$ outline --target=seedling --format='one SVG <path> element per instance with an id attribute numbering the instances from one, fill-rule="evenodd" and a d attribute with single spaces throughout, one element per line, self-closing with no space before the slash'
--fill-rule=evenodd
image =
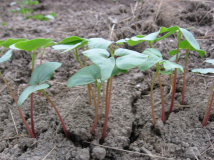
<path id="1" fill-rule="evenodd" d="M 110 45 L 110 44 L 115 43 L 101 38 L 93 38 L 88 40 L 88 45 L 90 49 L 83 52 L 84 56 L 88 57 L 95 65 L 88 66 L 80 70 L 69 79 L 67 85 L 68 87 L 72 87 L 80 85 L 84 85 L 88 84 L 95 83 L 95 90 L 98 90 L 97 102 L 96 99 L 96 95 L 92 93 L 94 101 L 95 107 L 95 113 L 96 111 L 95 117 L 94 124 L 90 133 L 93 134 L 98 120 L 100 116 L 98 116 L 99 110 L 99 104 L 101 87 L 103 83 L 103 92 L 106 92 L 103 97 L 105 100 L 105 119 L 101 141 L 103 142 L 106 136 L 107 125 L 110 106 L 112 87 L 113 76 L 121 72 L 126 73 L 128 69 L 130 69 L 140 65 L 145 62 L 149 56 L 141 54 L 137 52 L 126 49 L 119 48 L 114 51 Z M 124 40 L 119 41 L 115 42 L 117 46 L 117 44 L 123 44 Z M 105 80 L 107 83 L 106 90 L 104 90 L 105 86 Z M 107 50 L 108 46 L 110 49 L 110 54 Z M 122 56 L 118 57 L 115 61 L 116 56 Z M 101 114 L 103 106 L 101 108 Z M 93 90 L 92 88 L 89 89 Z"/>
<path id="2" fill-rule="evenodd" d="M 32 9 L 32 5 L 38 5 L 39 3 L 39 1 L 23 0 L 23 1 L 13 2 L 9 5 L 13 6 L 16 5 L 20 6 L 16 8 L 11 10 L 12 13 L 16 13 L 17 14 L 18 12 L 22 14 L 24 16 L 23 20 L 30 19 L 32 18 L 44 21 L 46 21 L 50 19 L 54 19 L 56 15 L 54 14 L 56 13 L 52 13 L 45 16 L 41 15 L 37 14 L 39 15 L 32 15 L 32 13 L 34 10 Z"/>
<path id="3" fill-rule="evenodd" d="M 33 133 L 27 123 L 22 112 L 20 108 L 18 108 L 19 113 L 26 127 L 32 138 L 36 138 L 35 137 Z M 2 63 L 10 59 L 12 55 L 12 50 L 8 50 L 5 55 L 3 55 L 0 59 L 0 63 Z M 1 70 L 0 72 L 0 76 L 3 80 L 7 86 L 11 93 L 13 97 L 16 104 L 17 104 L 17 100 L 15 95 L 11 88 L 7 82 L 6 80 L 1 73 Z M 16 40 L 9 39 L 6 41 L 0 41 L 0 45 L 1 47 L 3 42 L 4 43 L 4 47 L 7 48 L 8 48 L 9 45 L 14 43 L 12 43 L 12 40 L 15 44 L 15 41 L 18 41 L 18 39 Z M 2 51 L 1 54 L 3 53 Z M 3 50 L 4 52 L 4 49 Z"/>
<path id="4" fill-rule="evenodd" d="M 51 44 L 52 44 L 52 39 L 46 39 L 39 38 L 35 39 L 26 41 L 19 42 L 15 44 L 10 46 L 10 48 L 15 49 L 29 51 L 31 55 L 32 61 L 32 72 L 34 71 L 35 63 L 35 53 L 36 49 L 40 49 L 40 52 L 42 47 L 44 50 L 45 48 Z M 31 121 L 32 131 L 36 138 L 36 136 L 34 127 L 33 112 L 33 92 L 31 95 Z M 42 58 L 42 56 L 44 52 L 41 52 L 41 56 Z"/>
<path id="5" fill-rule="evenodd" d="M 0 24 L 3 26 L 6 26 L 8 24 L 4 22 Z"/>
<path id="6" fill-rule="evenodd" d="M 153 88 L 156 77 L 158 76 L 160 90 L 161 94 L 162 110 L 161 119 L 164 124 L 165 109 L 164 111 L 164 100 L 163 96 L 162 85 L 159 71 L 164 67 L 169 67 L 169 69 L 171 65 L 172 69 L 174 68 L 172 67 L 176 67 L 175 64 L 169 64 L 171 63 L 167 61 L 163 61 L 162 64 L 164 63 L 166 64 L 162 67 L 160 67 L 160 62 L 162 61 L 162 57 L 161 53 L 157 50 L 152 48 L 152 43 L 155 42 L 156 42 L 174 33 L 176 31 L 172 31 L 170 32 L 169 33 L 167 28 L 163 27 L 162 26 L 158 32 L 156 32 L 152 33 L 146 36 L 142 36 L 140 35 L 133 37 L 130 39 L 128 38 L 126 39 L 129 45 L 132 46 L 133 46 L 142 42 L 146 41 L 148 44 L 150 48 L 151 49 L 146 49 L 143 53 L 143 54 L 149 55 L 149 59 L 146 62 L 140 66 L 139 67 L 141 71 L 144 71 L 155 65 L 156 65 L 156 72 L 151 85 L 151 90 L 150 94 L 151 104 L 152 114 L 154 125 L 154 127 L 156 123 L 154 110 L 153 99 Z M 164 32 L 168 32 L 167 34 L 159 38 L 156 37 L 161 33 L 166 33 Z M 181 67 L 180 65 L 179 67 Z"/>
<path id="7" fill-rule="evenodd" d="M 185 65 L 184 70 L 183 83 L 182 98 L 182 105 L 184 105 L 185 91 L 185 87 L 186 75 L 187 65 L 189 53 L 190 50 L 193 51 L 197 52 L 201 57 L 202 59 L 205 53 L 205 51 L 198 49 L 196 49 L 186 40 L 183 41 L 180 42 L 179 50 L 184 49 L 186 50 L 186 52 Z M 169 53 L 169 55 L 175 55 L 177 51 L 176 52 L 177 48 L 176 50 L 171 50 Z"/>
<path id="8" fill-rule="evenodd" d="M 214 87 L 214 81 L 213 84 L 211 88 L 211 91 L 209 95 L 207 106 L 205 112 L 204 118 L 202 124 L 204 126 L 208 125 L 207 124 L 207 120 L 208 121 L 212 105 L 214 97 L 214 89 L 213 91 Z M 193 69 L 192 72 L 204 74 L 210 73 L 214 73 L 214 68 L 207 68 L 205 69 Z M 210 60 L 206 60 L 205 62 L 210 63 L 214 65 L 214 59 L 208 59 Z M 211 97 L 212 95 L 212 99 Z"/>
<path id="9" fill-rule="evenodd" d="M 44 89 L 48 88 L 49 86 L 48 84 L 44 84 L 48 79 L 52 77 L 54 71 L 61 66 L 61 63 L 55 62 L 47 62 L 43 64 L 36 67 L 31 76 L 29 83 L 30 86 L 25 89 L 21 94 L 18 101 L 17 106 L 19 109 L 23 103 L 29 96 L 30 94 L 31 96 L 33 92 L 37 91 L 41 91 L 45 96 L 51 104 L 55 110 L 60 120 L 63 127 L 63 129 L 67 138 L 69 138 L 69 136 L 66 128 L 61 116 L 56 107 L 47 94 Z"/>

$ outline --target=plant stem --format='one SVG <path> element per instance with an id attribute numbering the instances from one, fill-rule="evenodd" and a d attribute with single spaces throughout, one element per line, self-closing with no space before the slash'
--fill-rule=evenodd
<path id="1" fill-rule="evenodd" d="M 98 122 L 100 118 L 103 110 L 105 98 L 105 82 L 103 82 L 103 96 L 101 110 L 98 118 Z"/>
<path id="2" fill-rule="evenodd" d="M 207 113 L 207 116 L 203 124 L 203 126 L 206 126 L 207 124 L 207 122 L 209 118 L 210 112 L 211 110 L 214 97 L 214 91 L 210 102 L 210 104 L 209 109 Z"/>
<path id="3" fill-rule="evenodd" d="M 34 125 L 33 112 L 33 93 L 31 93 L 31 104 L 30 111 L 31 115 L 30 113 L 31 119 L 31 125 L 32 131 L 35 137 L 36 137 Z M 35 60 L 35 49 L 32 53 L 31 51 L 32 57 L 31 55 L 32 59 L 32 74 L 34 70 Z"/>
<path id="4" fill-rule="evenodd" d="M 177 68 L 175 68 L 174 77 L 173 85 L 172 96 L 171 103 L 170 107 L 169 114 L 171 114 L 173 108 L 174 102 L 175 93 L 176 87 L 176 80 L 177 72 Z M 178 59 L 179 49 L 181 37 L 181 32 L 179 32 L 178 35 L 177 51 L 176 58 L 176 65 L 178 63 Z"/>
<path id="5" fill-rule="evenodd" d="M 79 58 L 77 49 L 73 50 L 73 52 L 77 61 L 78 61 L 81 67 L 81 68 L 85 68 L 84 67 L 82 63 Z M 93 92 L 93 90 L 90 90 L 90 88 L 91 84 L 86 85 L 88 86 L 88 90 L 89 100 L 89 105 L 91 105 L 92 104 L 91 99 L 91 92 Z M 87 65 L 87 63 L 86 56 L 84 56 L 84 61 L 86 67 Z"/>
<path id="6" fill-rule="evenodd" d="M 22 119 L 26 127 L 32 138 L 36 138 L 35 137 L 29 126 L 26 121 L 24 117 L 20 108 L 19 106 L 18 108 L 19 112 Z M 4 82 L 6 84 L 12 95 L 17 106 L 17 100 L 14 93 L 9 85 L 1 73 L 0 71 L 0 75 Z"/>
<path id="7" fill-rule="evenodd" d="M 63 120 L 59 112 L 56 107 L 47 94 L 44 90 L 41 90 L 41 91 L 45 96 L 51 104 L 55 110 L 60 120 L 63 127 L 63 129 L 67 138 L 69 139 L 69 136 L 66 128 Z"/>
<path id="8" fill-rule="evenodd" d="M 96 114 L 95 113 L 95 118 L 93 127 L 90 133 L 93 134 L 94 131 L 96 127 L 98 120 L 98 112 L 99 108 L 100 94 L 101 86 L 102 85 L 98 86 L 98 95 L 97 102 L 95 106 L 95 110 Z M 96 101 L 96 100 L 95 99 L 95 101 Z"/>
<path id="9" fill-rule="evenodd" d="M 31 117 L 31 125 L 32 131 L 35 137 L 36 137 L 34 125 L 33 114 L 33 93 L 31 93 L 31 106 L 30 111 L 31 115 L 30 113 Z"/>
<path id="10" fill-rule="evenodd" d="M 152 82 L 150 94 L 151 105 L 152 113 L 153 121 L 155 127 L 156 124 L 155 114 L 154 111 L 153 98 L 153 89 L 155 80 L 158 74 L 159 70 L 157 69 L 154 77 Z"/>
<path id="11" fill-rule="evenodd" d="M 207 106 L 205 112 L 204 118 L 202 124 L 204 124 L 205 120 L 206 119 L 209 106 L 209 103 L 213 92 L 214 86 L 214 81 L 213 83 L 210 94 L 208 100 Z"/>
<path id="12" fill-rule="evenodd" d="M 0 55 L 4 52 L 6 48 L 4 48 L 0 53 Z"/>
<path id="13" fill-rule="evenodd" d="M 164 107 L 165 109 L 164 104 L 164 98 L 163 93 L 161 80 L 160 76 L 159 67 L 159 63 L 157 63 L 158 74 L 159 86 L 161 95 L 162 109 L 161 119 L 164 124 L 164 122 L 165 116 L 164 118 L 165 114 L 165 110 Z"/>
<path id="14" fill-rule="evenodd" d="M 97 119 L 97 116 L 95 116 L 94 124 L 92 129 L 90 133 L 93 134 L 93 132 L 96 126 L 95 123 L 97 121 L 96 117 Z M 96 105 L 97 107 L 96 102 L 96 98 L 94 92 L 92 92 L 93 97 L 94 101 L 95 109 L 96 111 Z M 93 90 L 91 85 L 89 86 L 91 91 Z M 95 126 L 95 127 L 94 128 L 94 126 Z"/>
<path id="15" fill-rule="evenodd" d="M 183 84 L 182 97 L 182 103 L 180 104 L 184 105 L 185 91 L 185 86 L 186 74 L 187 66 L 189 51 L 189 47 L 186 51 L 185 65 L 184 71 Z"/>
<path id="16" fill-rule="evenodd" d="M 108 122 L 108 118 L 110 106 L 111 94 L 112 89 L 112 85 L 113 77 L 111 77 L 109 81 L 108 79 L 107 86 L 107 90 L 108 92 L 108 87 L 110 82 L 109 93 L 107 92 L 105 92 L 109 94 L 106 94 L 106 102 L 107 100 L 106 104 L 105 119 L 103 130 L 101 141 L 104 142 L 104 140 L 106 136 L 107 126 Z"/>
<path id="17" fill-rule="evenodd" d="M 75 49 L 75 55 L 74 53 L 75 57 L 83 69 L 85 67 L 83 65 L 79 58 L 77 49 Z"/>

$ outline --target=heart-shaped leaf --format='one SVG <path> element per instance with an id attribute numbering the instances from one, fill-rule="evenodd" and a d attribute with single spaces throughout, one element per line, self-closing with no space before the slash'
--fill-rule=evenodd
<path id="1" fill-rule="evenodd" d="M 138 35 L 134 37 L 133 37 L 127 41 L 130 46 L 133 46 L 138 44 L 144 41 L 154 42 L 157 38 L 157 35 L 158 37 L 159 33 L 163 33 L 168 31 L 168 29 L 164 27 L 161 27 L 159 31 L 157 32 L 155 32 L 145 36 Z"/>
<path id="2" fill-rule="evenodd" d="M 121 39 L 115 42 L 117 44 L 123 44 L 127 42 L 125 39 Z"/>
<path id="3" fill-rule="evenodd" d="M 205 69 L 193 69 L 192 72 L 204 74 L 210 73 L 214 73 L 214 68 L 207 68 Z"/>
<path id="4" fill-rule="evenodd" d="M 156 57 L 162 58 L 162 55 L 159 50 L 158 50 L 154 48 L 147 48 L 142 54 L 148 55 L 151 56 L 149 55 L 154 56 L 158 56 Z"/>
<path id="5" fill-rule="evenodd" d="M 149 56 L 148 60 L 146 60 L 143 64 L 139 66 L 139 69 L 142 71 L 144 71 L 150 68 L 156 64 L 157 63 L 161 61 L 162 60 L 162 56 L 161 58 L 156 56 Z"/>
<path id="6" fill-rule="evenodd" d="M 56 44 L 70 44 L 74 45 L 83 41 L 87 40 L 88 39 L 84 39 L 76 36 L 74 36 L 66 38 Z"/>
<path id="7" fill-rule="evenodd" d="M 6 48 L 8 48 L 12 45 L 19 42 L 28 40 L 26 39 L 9 39 L 11 38 L 7 39 L 7 41 L 3 42 L 2 45 L 3 46 Z"/>
<path id="8" fill-rule="evenodd" d="M 100 67 L 101 73 L 101 80 L 103 81 L 110 78 L 113 70 L 115 66 L 115 59 L 113 57 L 109 58 L 108 59 L 109 55 L 109 52 L 107 50 L 103 49 L 99 49 L 95 48 L 97 49 L 91 49 L 83 52 L 83 54 L 87 57 L 95 64 Z"/>
<path id="9" fill-rule="evenodd" d="M 210 63 L 214 65 L 214 59 L 208 59 L 210 60 L 205 60 L 205 62 Z"/>
<path id="10" fill-rule="evenodd" d="M 10 59 L 12 55 L 12 50 L 8 50 L 10 51 L 7 51 L 5 55 L 3 55 L 0 59 L 0 63 L 4 62 Z"/>
<path id="11" fill-rule="evenodd" d="M 15 47 L 22 50 L 31 51 L 36 50 L 36 49 L 41 47 L 51 42 L 52 40 L 53 39 L 49 39 L 37 38 L 38 39 L 34 39 L 32 40 L 19 42 L 14 45 Z"/>
<path id="12" fill-rule="evenodd" d="M 17 106 L 18 107 L 20 107 L 25 100 L 27 99 L 30 94 L 36 91 L 44 89 L 49 87 L 49 85 L 47 84 L 43 84 L 39 85 L 36 85 L 27 87 L 21 94 L 18 101 Z"/>
<path id="13" fill-rule="evenodd" d="M 200 54 L 199 55 L 201 56 L 202 59 L 205 54 L 205 51 L 198 49 L 196 49 L 193 47 L 192 46 L 187 40 L 183 40 L 185 41 L 181 41 L 180 44 L 179 48 L 182 49 L 188 49 L 196 52 Z"/>
<path id="14" fill-rule="evenodd" d="M 177 53 L 177 49 L 174 49 L 170 50 L 168 54 L 172 56 L 172 55 L 176 55 Z"/>
<path id="15" fill-rule="evenodd" d="M 166 71 L 167 70 L 174 70 L 176 68 L 183 72 L 184 72 L 183 69 L 184 68 L 180 65 L 167 60 L 162 61 L 160 64 L 164 64 L 163 65 Z"/>
<path id="16" fill-rule="evenodd" d="M 107 40 L 106 40 L 102 38 L 90 38 L 88 41 L 88 45 L 89 49 L 98 48 L 107 50 L 108 46 L 114 42 Z"/>
<path id="17" fill-rule="evenodd" d="M 39 1 L 29 1 L 27 2 L 29 5 L 33 5 L 31 4 L 35 5 L 39 4 Z"/>
<path id="18" fill-rule="evenodd" d="M 54 71 L 62 65 L 62 63 L 56 62 L 46 62 L 41 65 L 37 66 L 34 70 L 31 76 L 31 78 L 29 82 L 30 85 L 42 84 L 51 77 L 52 77 Z"/>
<path id="19" fill-rule="evenodd" d="M 148 59 L 148 55 L 145 55 L 138 52 L 126 49 L 125 49 L 120 48 L 116 50 L 115 53 L 116 56 L 120 56 L 122 57 L 118 57 L 116 61 L 116 66 L 121 69 L 123 70 L 127 70 L 138 66 L 142 64 Z"/>
<path id="20" fill-rule="evenodd" d="M 47 43 L 47 44 L 43 46 L 44 49 L 55 44 L 55 42 L 51 42 Z"/>
<path id="21" fill-rule="evenodd" d="M 175 55 L 168 60 L 170 61 L 176 61 L 176 55 Z M 178 60 L 180 57 L 180 52 L 178 55 Z"/>
<path id="22" fill-rule="evenodd" d="M 115 66 L 112 72 L 112 75 L 110 76 L 114 76 L 120 73 L 127 73 L 127 70 L 123 70 L 119 68 L 116 66 Z"/>
<path id="23" fill-rule="evenodd" d="M 64 42 L 67 42 L 69 43 L 61 44 L 61 42 L 58 43 L 58 45 L 54 45 L 53 48 L 55 50 L 64 50 L 64 51 L 60 53 L 64 53 L 74 49 L 76 49 L 83 46 L 88 43 L 88 40 L 85 39 L 83 40 L 72 41 L 72 43 L 70 38 L 70 40 L 66 39 L 68 40 L 64 39 Z M 71 41 L 69 42 L 67 41 Z"/>
<path id="24" fill-rule="evenodd" d="M 96 80 L 97 79 L 101 77 L 101 75 L 100 68 L 98 66 L 94 65 L 91 65 L 87 67 L 81 69 L 71 77 L 70 78 L 67 83 L 67 87 L 72 87 L 76 86 L 89 84 L 95 82 Z"/>

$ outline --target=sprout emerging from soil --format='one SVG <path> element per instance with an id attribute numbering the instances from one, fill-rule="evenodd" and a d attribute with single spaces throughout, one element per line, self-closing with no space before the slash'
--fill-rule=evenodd
<path id="1" fill-rule="evenodd" d="M 51 100 L 47 94 L 44 90 L 45 89 L 49 87 L 49 85 L 48 84 L 44 84 L 44 82 L 48 80 L 48 79 L 52 77 L 54 71 L 61 66 L 61 63 L 55 62 L 47 62 L 43 64 L 36 67 L 32 74 L 31 78 L 29 82 L 29 84 L 30 86 L 25 89 L 21 94 L 18 101 L 17 106 L 19 109 L 23 103 L 28 97 L 30 94 L 31 96 L 33 92 L 37 91 L 41 91 L 45 96 L 51 104 L 55 110 L 62 124 L 63 128 L 64 131 L 67 138 L 69 139 L 69 136 L 66 128 L 61 116 L 56 107 Z"/>
<path id="2" fill-rule="evenodd" d="M 205 112 L 204 118 L 202 124 L 204 126 L 208 125 L 207 124 L 207 120 L 208 121 L 212 105 L 214 97 L 214 81 L 213 84 L 211 88 L 211 91 L 209 95 L 207 106 Z M 193 69 L 192 72 L 204 74 L 210 73 L 214 73 L 214 68 L 207 68 L 205 69 Z M 214 59 L 208 59 L 210 60 L 206 60 L 205 62 L 210 63 L 214 65 Z"/>
<path id="3" fill-rule="evenodd" d="M 84 85 L 88 84 L 95 83 L 95 88 L 98 92 L 97 99 L 95 94 L 93 96 L 95 107 L 95 115 L 94 124 L 90 133 L 93 134 L 99 118 L 102 112 L 104 99 L 105 101 L 105 119 L 101 141 L 104 142 L 106 135 L 110 106 L 112 87 L 113 77 L 119 73 L 126 73 L 128 69 L 130 69 L 140 65 L 145 62 L 149 56 L 141 54 L 137 52 L 126 49 L 121 48 L 117 49 L 117 44 L 123 44 L 124 40 L 117 41 L 116 44 L 115 50 L 113 50 L 111 44 L 115 43 L 101 38 L 93 38 L 88 41 L 88 45 L 90 49 L 83 52 L 84 56 L 88 57 L 94 65 L 88 66 L 81 69 L 71 77 L 68 81 L 67 86 L 72 87 L 80 85 Z M 100 114 L 98 117 L 99 112 L 100 94 L 102 84 L 103 86 L 103 100 Z M 105 83 L 107 80 L 107 85 L 105 90 Z M 110 54 L 107 50 L 109 46 Z M 118 57 L 115 61 L 116 55 Z M 93 90 L 92 88 L 89 89 Z M 92 92 L 93 93 L 97 92 Z"/>
<path id="4" fill-rule="evenodd" d="M 52 45 L 52 39 L 46 39 L 38 38 L 36 39 L 24 41 L 19 42 L 12 45 L 9 47 L 12 49 L 22 50 L 29 51 L 31 56 L 32 62 L 32 72 L 34 71 L 35 63 L 36 51 L 35 53 L 36 49 L 40 49 L 40 52 L 42 47 L 43 48 L 45 49 L 47 47 L 50 45 Z M 32 131 L 36 138 L 36 136 L 34 127 L 33 112 L 33 92 L 31 95 L 31 123 Z M 44 52 L 44 49 L 41 53 L 41 58 Z"/>

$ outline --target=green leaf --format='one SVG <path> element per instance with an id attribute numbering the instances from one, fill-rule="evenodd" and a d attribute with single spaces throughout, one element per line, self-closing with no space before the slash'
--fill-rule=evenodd
<path id="1" fill-rule="evenodd" d="M 114 42 L 107 40 L 106 40 L 102 38 L 90 38 L 88 41 L 88 45 L 89 49 L 97 48 L 106 49 L 107 51 L 108 46 Z"/>
<path id="2" fill-rule="evenodd" d="M 37 66 L 34 70 L 31 76 L 31 78 L 29 82 L 30 85 L 33 85 L 42 84 L 47 80 L 53 75 L 54 71 L 62 65 L 62 63 L 56 62 L 46 62 L 41 65 Z"/>
<path id="3" fill-rule="evenodd" d="M 27 41 L 19 42 L 14 45 L 15 47 L 19 49 L 28 51 L 32 51 L 45 45 L 51 42 L 52 40 L 53 39 L 48 39 L 39 38 L 35 39 Z"/>
<path id="4" fill-rule="evenodd" d="M 116 61 L 116 63 L 117 67 L 121 69 L 126 70 L 136 67 L 142 64 L 148 59 L 148 55 L 146 55 L 139 53 L 138 52 L 126 49 L 124 49 L 120 48 L 116 50 L 115 53 L 116 56 L 121 56 L 123 57 L 118 57 Z"/>
<path id="5" fill-rule="evenodd" d="M 8 24 L 3 22 L 3 23 L 0 25 L 5 26 Z"/>
<path id="6" fill-rule="evenodd" d="M 142 71 L 144 71 L 150 68 L 156 64 L 157 63 L 161 61 L 162 59 L 162 57 L 153 56 L 149 56 L 148 60 L 146 60 L 143 64 L 139 66 L 139 69 Z"/>
<path id="7" fill-rule="evenodd" d="M 65 50 L 62 52 L 61 53 L 69 52 L 68 51 L 76 49 L 85 45 L 86 43 L 87 45 L 87 40 L 83 41 L 79 43 L 77 43 L 73 42 L 76 44 L 72 45 L 71 46 L 71 42 L 69 46 L 68 42 L 67 44 L 63 44 L 55 45 L 53 47 L 54 50 Z"/>
<path id="8" fill-rule="evenodd" d="M 49 87 L 49 85 L 47 84 L 42 84 L 40 85 L 30 86 L 25 89 L 21 94 L 18 101 L 17 106 L 18 107 L 20 107 L 25 100 L 27 99 L 30 94 L 36 91 L 44 89 Z"/>
<path id="9" fill-rule="evenodd" d="M 183 69 L 184 68 L 180 65 L 167 60 L 162 61 L 160 64 L 164 64 L 163 65 L 166 70 L 172 70 L 176 68 L 183 72 L 184 72 Z"/>
<path id="10" fill-rule="evenodd" d="M 172 74 L 171 71 L 167 70 L 165 71 L 160 71 L 161 74 L 166 75 Z"/>
<path id="11" fill-rule="evenodd" d="M 117 44 L 123 44 L 128 42 L 124 39 L 121 39 L 115 42 Z"/>
<path id="12" fill-rule="evenodd" d="M 162 59 L 162 55 L 159 50 L 152 48 L 148 48 L 141 54 L 145 54 L 150 56 L 151 55 L 152 56 L 156 56 Z"/>
<path id="13" fill-rule="evenodd" d="M 167 33 L 161 37 L 156 39 L 154 42 L 156 42 L 166 38 L 167 37 L 175 33 L 177 31 L 171 31 Z"/>
<path id="14" fill-rule="evenodd" d="M 172 56 L 172 55 L 176 55 L 177 53 L 177 49 L 172 49 L 174 50 L 170 50 L 168 54 Z"/>
<path id="15" fill-rule="evenodd" d="M 55 20 L 54 19 L 56 18 L 54 16 L 50 15 L 46 15 L 45 17 L 49 19 Z"/>
<path id="16" fill-rule="evenodd" d="M 38 20 L 41 20 L 45 17 L 42 15 L 35 15 L 32 17 Z"/>
<path id="17" fill-rule="evenodd" d="M 43 46 L 44 49 L 55 44 L 55 42 L 51 41 L 53 42 L 50 42 Z"/>
<path id="18" fill-rule="evenodd" d="M 33 11 L 26 8 L 21 8 L 20 13 L 22 14 L 26 14 L 31 12 Z"/>
<path id="19" fill-rule="evenodd" d="M 192 34 L 192 33 L 185 29 L 181 28 L 179 28 L 182 33 L 186 39 L 191 45 L 194 49 L 199 50 L 200 50 L 200 47 L 198 43 Z"/>
<path id="20" fill-rule="evenodd" d="M 69 44 L 74 45 L 81 42 L 87 40 L 76 36 L 74 36 L 66 38 L 56 44 Z"/>
<path id="21" fill-rule="evenodd" d="M 56 17 L 56 14 L 55 13 L 51 13 L 48 15 L 53 15 L 51 16 Z"/>
<path id="22" fill-rule="evenodd" d="M 168 60 L 170 61 L 176 61 L 176 55 L 175 55 Z M 178 55 L 178 60 L 180 56 L 180 52 Z"/>
<path id="23" fill-rule="evenodd" d="M 92 57 L 99 58 L 100 56 L 103 57 L 108 58 L 110 55 L 108 51 L 104 49 L 101 49 L 97 48 L 95 49 L 90 49 L 83 52 L 82 53 L 89 58 L 94 58 Z"/>
<path id="24" fill-rule="evenodd" d="M 11 1 L 10 6 L 12 6 L 16 4 L 18 3 L 16 2 L 12 2 Z"/>
<path id="25" fill-rule="evenodd" d="M 32 5 L 35 5 L 39 4 L 39 1 L 28 1 L 28 4 L 30 5 L 34 4 Z"/>
<path id="26" fill-rule="evenodd" d="M 19 42 L 23 41 L 27 41 L 27 39 L 9 39 L 11 38 L 7 39 L 7 41 L 3 42 L 2 45 L 3 46 L 6 48 L 8 48 L 12 45 Z"/>
<path id="27" fill-rule="evenodd" d="M 67 83 L 67 87 L 72 87 L 76 86 L 89 84 L 95 82 L 96 80 L 97 79 L 101 77 L 101 75 L 100 68 L 98 66 L 94 65 L 91 65 L 87 67 L 81 69 L 71 77 L 70 78 Z"/>
<path id="28" fill-rule="evenodd" d="M 136 45 L 144 41 L 154 42 L 157 38 L 157 35 L 158 37 L 159 33 L 163 33 L 168 31 L 168 29 L 164 27 L 161 27 L 159 31 L 157 32 L 152 33 L 148 35 L 144 36 L 136 35 L 138 36 L 133 37 L 130 39 L 128 39 L 128 43 L 131 47 L 132 46 Z"/>
<path id="29" fill-rule="evenodd" d="M 193 69 L 192 72 L 204 74 L 210 73 L 214 73 L 214 68 L 207 68 L 205 69 Z"/>
<path id="30" fill-rule="evenodd" d="M 180 44 L 179 48 L 182 49 L 187 49 L 197 52 L 201 57 L 202 59 L 205 54 L 205 51 L 198 49 L 200 50 L 198 50 L 193 47 L 192 46 L 187 40 L 183 40 L 185 41 L 181 41 Z"/>
<path id="31" fill-rule="evenodd" d="M 214 59 L 208 59 L 210 60 L 205 60 L 205 62 L 210 63 L 214 65 Z"/>
<path id="32" fill-rule="evenodd" d="M 17 12 L 21 10 L 22 9 L 18 7 L 18 8 L 11 10 L 11 13 L 13 13 Z"/>
<path id="33" fill-rule="evenodd" d="M 109 58 L 108 59 L 109 55 L 109 52 L 107 50 L 103 49 L 99 49 L 95 48 L 97 49 L 91 49 L 83 52 L 83 54 L 87 57 L 95 64 L 100 67 L 101 73 L 101 77 L 102 75 L 101 79 L 102 81 L 107 79 L 111 77 L 111 74 L 115 66 L 115 59 L 113 57 Z"/>
<path id="34" fill-rule="evenodd" d="M 116 66 L 115 66 L 112 72 L 111 76 L 114 76 L 120 73 L 127 73 L 127 70 L 123 70 L 119 68 Z"/>
<path id="35" fill-rule="evenodd" d="M 12 55 L 12 50 L 10 50 L 6 52 L 5 55 L 3 55 L 0 59 L 0 63 L 4 62 L 10 59 Z"/>
<path id="36" fill-rule="evenodd" d="M 0 40 L 0 48 L 2 45 L 2 43 L 6 42 L 4 41 L 6 40 Z"/>

